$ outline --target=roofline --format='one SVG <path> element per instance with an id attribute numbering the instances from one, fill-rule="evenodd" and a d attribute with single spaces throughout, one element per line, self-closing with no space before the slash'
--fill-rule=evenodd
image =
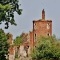
<path id="1" fill-rule="evenodd" d="M 48 22 L 52 22 L 52 20 L 44 20 L 40 19 L 38 20 L 33 20 L 33 22 L 46 22 L 44 21 Z"/>

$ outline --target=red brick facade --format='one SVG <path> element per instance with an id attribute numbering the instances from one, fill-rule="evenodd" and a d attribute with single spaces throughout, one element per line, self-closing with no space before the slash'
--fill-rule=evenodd
<path id="1" fill-rule="evenodd" d="M 38 37 L 43 36 L 52 36 L 52 21 L 50 20 L 51 21 L 47 20 L 40 20 L 36 21 L 33 21 L 33 31 L 34 39 L 35 41 Z"/>
<path id="2" fill-rule="evenodd" d="M 30 32 L 30 47 L 33 48 L 34 44 L 33 36 L 33 32 L 34 31 Z"/>
<path id="3" fill-rule="evenodd" d="M 42 19 L 36 20 L 33 21 L 33 30 L 34 31 L 30 32 L 30 42 L 32 46 L 34 46 L 34 42 L 36 42 L 38 37 L 43 36 L 52 36 L 52 20 L 45 20 L 45 12 L 43 8 L 42 13 Z"/>

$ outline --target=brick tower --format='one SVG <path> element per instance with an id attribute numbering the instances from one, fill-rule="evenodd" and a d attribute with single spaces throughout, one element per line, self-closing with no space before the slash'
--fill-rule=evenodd
<path id="1" fill-rule="evenodd" d="M 42 19 L 36 20 L 33 21 L 33 42 L 32 40 L 33 44 L 34 44 L 34 43 L 37 39 L 38 37 L 43 36 L 52 36 L 52 20 L 45 20 L 45 12 L 43 8 L 42 13 Z"/>

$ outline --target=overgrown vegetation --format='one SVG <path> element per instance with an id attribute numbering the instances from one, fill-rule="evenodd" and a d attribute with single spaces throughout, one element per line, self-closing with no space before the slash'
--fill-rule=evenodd
<path id="1" fill-rule="evenodd" d="M 14 41 L 14 44 L 17 46 L 19 46 L 27 40 L 27 34 L 23 33 L 19 36 L 18 35 Z"/>
<path id="2" fill-rule="evenodd" d="M 57 40 L 55 36 L 51 37 L 41 37 L 37 40 L 36 45 L 32 54 L 32 60 L 60 60 L 60 41 L 58 39 Z"/>
<path id="3" fill-rule="evenodd" d="M 0 60 L 6 60 L 6 56 L 8 55 L 8 50 L 9 44 L 8 46 L 7 40 L 8 40 L 6 35 L 4 31 L 1 29 L 0 30 Z"/>
<path id="4" fill-rule="evenodd" d="M 19 58 L 18 55 L 19 51 L 18 53 L 20 46 L 21 45 L 27 40 L 27 34 L 23 33 L 21 35 L 16 37 L 14 41 L 14 45 L 15 45 L 17 49 L 15 57 L 18 58 Z"/>
<path id="5" fill-rule="evenodd" d="M 20 46 L 20 45 L 22 42 L 22 37 L 21 36 L 17 36 L 15 40 L 14 41 L 14 45 L 19 46 Z"/>

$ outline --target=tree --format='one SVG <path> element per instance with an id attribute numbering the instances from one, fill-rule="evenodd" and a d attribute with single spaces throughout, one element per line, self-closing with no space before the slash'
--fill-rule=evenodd
<path id="1" fill-rule="evenodd" d="M 60 43 L 56 38 L 52 37 L 39 37 L 41 38 L 37 41 L 36 46 L 32 55 L 32 59 L 35 60 L 60 60 L 60 50 L 59 46 L 60 48 Z"/>
<path id="2" fill-rule="evenodd" d="M 14 12 L 16 12 L 20 15 L 21 15 L 22 9 L 19 9 L 19 3 L 18 5 L 19 0 L 0 0 L 0 24 L 3 22 L 5 22 L 5 26 L 6 24 L 5 29 L 8 29 L 9 25 L 10 22 L 11 24 L 12 25 L 16 25 L 14 18 Z"/>
<path id="3" fill-rule="evenodd" d="M 19 36 L 18 35 L 14 41 L 15 45 L 19 46 L 24 42 L 26 42 L 27 38 L 27 34 L 23 33 Z"/>
<path id="4" fill-rule="evenodd" d="M 9 23 L 12 25 L 17 25 L 14 18 L 14 12 L 16 12 L 20 15 L 21 15 L 22 9 L 19 8 L 19 3 L 18 5 L 19 0 L 0 0 L 0 23 L 1 25 L 3 21 L 4 22 L 6 26 L 5 25 L 5 29 L 8 29 L 9 25 Z M 8 38 L 2 29 L 0 29 L 0 60 L 6 60 L 6 57 L 5 57 L 8 53 L 8 43 L 7 42 Z"/>
<path id="5" fill-rule="evenodd" d="M 20 46 L 20 45 L 22 42 L 22 37 L 19 36 L 18 35 L 14 41 L 14 43 L 16 46 Z"/>
<path id="6" fill-rule="evenodd" d="M 8 53 L 8 48 L 9 46 L 7 42 L 7 37 L 5 33 L 1 28 L 0 31 L 0 60 L 6 60 L 6 57 Z"/>

